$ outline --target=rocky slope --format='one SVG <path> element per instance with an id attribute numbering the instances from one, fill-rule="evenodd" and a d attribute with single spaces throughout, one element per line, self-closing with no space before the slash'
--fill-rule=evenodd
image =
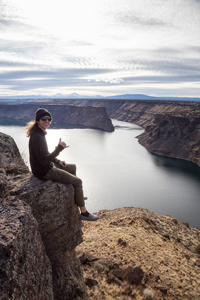
<path id="1" fill-rule="evenodd" d="M 45 105 L 43 104 L 39 105 L 30 104 L 10 105 L 2 104 L 0 107 L 0 121 L 2 125 L 2 123 L 15 124 L 19 124 L 24 125 L 28 122 L 34 119 L 35 112 L 39 107 L 43 107 L 49 110 L 53 117 L 53 121 L 52 126 L 64 126 L 67 124 L 72 124 L 84 126 L 86 127 L 99 129 L 110 132 L 114 130 L 112 123 L 104 107 L 83 106 L 67 105 Z"/>
<path id="2" fill-rule="evenodd" d="M 74 203 L 74 191 L 72 186 L 55 183 L 50 181 L 44 182 L 37 179 L 30 174 L 21 157 L 18 149 L 12 138 L 4 134 L 0 133 L 0 300 L 11 299 L 16 300 L 39 299 L 43 300 L 78 299 L 88 299 L 79 260 L 75 257 L 73 249 L 82 242 L 82 237 L 81 222 L 79 218 L 79 212 L 77 207 Z"/>
<path id="3" fill-rule="evenodd" d="M 100 219 L 96 222 L 90 223 L 84 223 L 83 231 L 84 235 L 84 242 L 77 247 L 77 253 L 82 263 L 85 281 L 88 287 L 88 293 L 91 300 L 108 300 L 154 299 L 158 300 L 165 299 L 176 300 L 180 299 L 191 300 L 200 300 L 200 294 L 200 249 L 200 229 L 188 227 L 190 226 L 168 216 L 163 216 L 149 211 L 145 209 L 135 208 L 131 207 L 112 210 L 103 210 L 99 212 Z"/>

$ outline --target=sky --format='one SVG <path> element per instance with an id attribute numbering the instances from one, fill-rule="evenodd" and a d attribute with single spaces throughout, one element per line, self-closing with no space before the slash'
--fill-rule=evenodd
<path id="1" fill-rule="evenodd" d="M 62 0 L 0 0 L 0 96 L 39 95 L 51 96 L 57 94 L 68 95 L 75 93 L 85 96 L 93 96 L 98 95 L 107 96 L 127 94 L 143 94 L 155 96 L 200 97 L 200 0 Z"/>

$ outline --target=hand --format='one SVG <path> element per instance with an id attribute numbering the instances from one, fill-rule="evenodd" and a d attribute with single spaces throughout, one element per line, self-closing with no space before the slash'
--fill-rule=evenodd
<path id="1" fill-rule="evenodd" d="M 61 140 L 61 137 L 59 140 L 59 145 L 61 145 L 64 149 L 69 147 L 69 145 L 65 145 L 67 144 L 65 142 Z"/>
<path id="2" fill-rule="evenodd" d="M 65 161 L 60 161 L 59 163 L 63 168 L 67 166 L 66 165 Z"/>

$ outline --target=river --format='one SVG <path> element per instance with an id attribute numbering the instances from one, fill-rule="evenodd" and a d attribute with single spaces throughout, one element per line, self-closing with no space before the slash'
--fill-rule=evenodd
<path id="1" fill-rule="evenodd" d="M 188 222 L 191 227 L 200 227 L 200 169 L 197 165 L 186 161 L 158 156 L 150 153 L 138 143 L 137 136 L 143 132 L 142 128 L 136 125 L 115 120 L 112 120 L 115 127 L 115 131 L 110 133 L 92 129 L 68 127 L 69 128 L 52 128 L 48 129 L 47 139 L 49 146 L 49 150 L 53 151 L 58 142 L 61 137 L 70 147 L 61 152 L 59 158 L 68 162 L 74 162 L 77 166 L 77 174 L 83 181 L 84 193 L 88 198 L 86 205 L 89 211 L 94 212 L 104 209 L 111 209 L 123 207 L 141 207 L 160 214 L 169 215 L 183 222 Z M 10 135 L 14 138 L 25 162 L 28 164 L 28 138 L 26 137 L 24 128 L 20 126 L 4 126 L 0 125 L 0 131 Z"/>

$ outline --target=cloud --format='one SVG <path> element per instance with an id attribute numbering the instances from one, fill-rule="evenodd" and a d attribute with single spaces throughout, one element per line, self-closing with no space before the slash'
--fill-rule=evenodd
<path id="1" fill-rule="evenodd" d="M 19 30 L 32 29 L 36 27 L 26 24 L 25 24 L 20 21 L 16 20 L 12 20 L 4 18 L 0 19 L 0 28 L 4 30 L 11 29 L 17 31 Z"/>
<path id="2" fill-rule="evenodd" d="M 67 69 L 65 70 L 60 70 L 42 71 L 36 70 L 38 71 L 22 71 L 8 72 L 0 73 L 0 80 L 2 85 L 10 87 L 17 90 L 22 90 L 22 91 L 31 89 L 32 90 L 41 88 L 54 87 L 66 87 L 87 86 L 91 86 L 91 82 L 88 79 L 88 77 L 98 76 L 103 73 L 109 73 L 114 70 L 108 69 Z M 100 85 L 94 80 L 93 85 Z"/>
<path id="3" fill-rule="evenodd" d="M 29 66 L 29 64 L 20 62 L 8 61 L 0 61 L 0 70 L 2 66 L 4 69 L 7 68 L 16 68 L 14 67 L 19 68 L 24 68 L 28 66 Z M 3 71 L 2 74 L 5 74 Z M 7 75 L 2 75 L 5 76 Z"/>
<path id="4" fill-rule="evenodd" d="M 123 78 L 123 83 L 124 85 L 132 83 L 142 84 L 145 83 L 163 84 L 170 83 L 175 84 L 173 83 L 178 83 L 199 82 L 199 76 L 195 75 L 187 76 L 172 76 L 174 75 L 169 76 L 165 75 L 167 76 L 145 76 L 127 77 Z"/>
<path id="5" fill-rule="evenodd" d="M 72 92 L 76 89 L 81 93 L 85 86 L 93 94 L 101 90 L 105 93 L 110 93 L 112 86 L 123 93 L 132 92 L 137 93 L 135 88 L 146 84 L 146 94 L 154 88 L 160 90 L 168 83 L 183 83 L 191 91 L 195 82 L 196 88 L 196 93 L 199 93 L 198 80 L 200 65 L 200 43 L 199 36 L 200 20 L 199 16 L 200 12 L 199 0 L 184 0 L 180 1 L 144 0 L 137 1 L 129 0 L 120 1 L 112 0 L 84 0 L 69 1 L 63 0 L 59 1 L 59 6 L 56 1 L 48 1 L 0 0 L 1 9 L 0 16 L 0 28 L 1 32 L 0 41 L 0 76 L 1 86 L 0 93 L 4 93 L 26 91 L 31 93 L 38 89 L 51 92 L 52 86 L 58 93 L 60 88 L 66 88 Z"/>
<path id="6" fill-rule="evenodd" d="M 86 68 L 79 69 L 75 68 L 73 69 L 61 69 L 45 71 L 37 70 L 38 71 L 34 71 L 28 70 L 30 71 L 22 71 L 8 72 L 0 73 L 0 79 L 21 79 L 25 78 L 27 79 L 30 77 L 38 77 L 57 78 L 63 78 L 78 77 L 90 74 L 90 75 L 95 74 L 100 74 L 104 73 L 113 72 L 113 70 L 111 69 L 101 69 L 92 68 L 84 69 Z"/>
<path id="7" fill-rule="evenodd" d="M 128 11 L 130 12 L 122 13 L 117 13 L 115 16 L 117 24 L 119 21 L 121 24 L 130 26 L 131 25 L 144 26 L 146 29 L 146 26 L 166 26 L 167 23 L 165 22 L 161 19 L 157 19 L 149 16 L 147 17 L 145 17 L 141 15 L 139 15 L 132 11 Z"/>
<path id="8" fill-rule="evenodd" d="M 179 74 L 184 74 L 184 75 L 189 77 L 192 74 L 196 74 L 200 75 L 200 64 L 199 60 L 195 59 L 186 59 L 184 60 L 174 60 L 170 61 L 166 60 L 157 60 L 146 63 L 146 68 L 149 69 L 163 73 L 168 74 L 172 74 L 175 76 L 179 76 Z"/>
<path id="9" fill-rule="evenodd" d="M 109 84 L 119 84 L 124 81 L 122 78 L 118 77 L 118 78 L 110 76 L 105 76 L 105 78 L 96 78 L 95 80 L 93 79 L 89 79 L 89 81 L 97 84 L 103 84 L 101 83 L 106 84 L 104 83 Z"/>

